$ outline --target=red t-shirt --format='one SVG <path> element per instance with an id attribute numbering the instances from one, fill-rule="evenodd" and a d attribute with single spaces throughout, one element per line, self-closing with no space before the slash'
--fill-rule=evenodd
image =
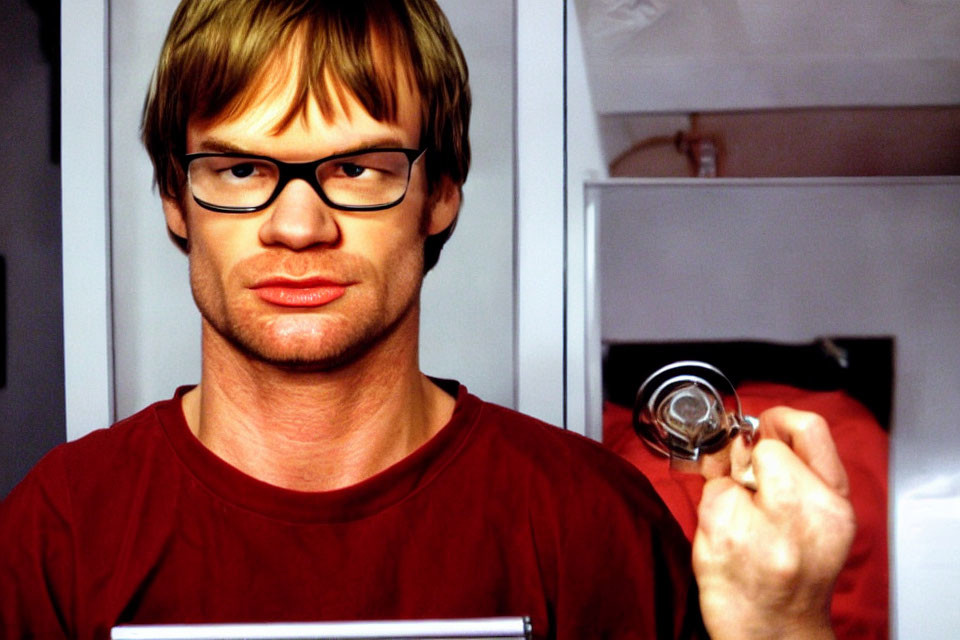
<path id="1" fill-rule="evenodd" d="M 188 431 L 178 397 L 151 406 L 131 418 L 52 451 L 0 506 L 0 626 L 5 638 L 40 637 L 101 638 L 116 624 L 437 618 L 530 615 L 536 637 L 666 638 L 701 633 L 687 540 L 649 484 L 635 469 L 593 442 L 480 400 L 460 388 L 452 422 L 408 458 L 354 487 L 310 494 L 277 488 L 247 476 L 212 454 Z"/>
<path id="2" fill-rule="evenodd" d="M 857 530 L 847 562 L 838 577 L 832 601 L 831 615 L 834 631 L 841 640 L 888 638 L 889 580 L 887 544 L 887 483 L 888 437 L 871 413 L 864 406 L 843 391 L 812 391 L 775 383 L 750 382 L 741 385 L 738 391 L 744 413 L 755 416 L 776 405 L 787 405 L 797 409 L 816 412 L 826 418 L 849 479 L 851 500 L 857 519 Z M 697 508 L 705 481 L 700 475 L 671 470 L 667 460 L 646 447 L 632 429 L 632 409 L 607 402 L 604 409 L 604 443 L 644 472 L 691 540 L 697 527 Z"/>

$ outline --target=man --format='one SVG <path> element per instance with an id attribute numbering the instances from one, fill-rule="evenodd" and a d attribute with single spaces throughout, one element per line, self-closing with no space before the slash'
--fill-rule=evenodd
<path id="1" fill-rule="evenodd" d="M 155 167 L 168 229 L 189 254 L 192 292 L 202 315 L 202 382 L 114 426 L 51 452 L 0 509 L 0 626 L 8 637 L 101 637 L 120 623 L 531 616 L 535 637 L 691 637 L 702 633 L 688 547 L 678 527 L 641 475 L 593 443 L 481 401 L 455 383 L 426 378 L 418 368 L 419 287 L 455 222 L 469 162 L 467 72 L 458 45 L 434 0 L 382 0 L 344 3 L 279 0 L 184 0 L 174 16 L 146 105 L 142 133 Z M 825 608 L 853 526 L 843 495 L 844 475 L 816 418 L 784 410 L 763 417 L 767 438 L 753 450 L 759 488 L 755 494 L 719 477 L 707 487 L 694 559 L 707 626 L 714 637 L 814 637 L 830 633 Z"/>

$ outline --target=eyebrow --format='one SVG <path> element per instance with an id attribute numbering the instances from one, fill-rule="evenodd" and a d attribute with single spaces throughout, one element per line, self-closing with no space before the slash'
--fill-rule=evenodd
<path id="1" fill-rule="evenodd" d="M 264 155 L 239 146 L 228 141 L 213 137 L 202 139 L 198 145 L 198 152 L 207 153 L 233 153 L 249 155 Z M 377 149 L 394 148 L 405 148 L 400 138 L 390 136 L 367 141 L 326 155 L 340 155 Z"/>

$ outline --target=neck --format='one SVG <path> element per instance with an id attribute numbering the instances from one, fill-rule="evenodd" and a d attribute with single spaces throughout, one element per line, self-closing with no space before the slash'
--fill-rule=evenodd
<path id="1" fill-rule="evenodd" d="M 276 486 L 303 491 L 324 491 L 354 485 L 406 457 L 440 430 L 452 415 L 454 400 L 418 371 L 416 323 L 414 318 L 412 336 L 396 336 L 396 332 L 355 361 L 328 371 L 308 372 L 286 369 L 256 360 L 238 350 L 204 321 L 203 330 L 203 367 L 201 383 L 184 397 L 183 406 L 188 425 L 201 442 L 220 457 L 247 474 Z"/>

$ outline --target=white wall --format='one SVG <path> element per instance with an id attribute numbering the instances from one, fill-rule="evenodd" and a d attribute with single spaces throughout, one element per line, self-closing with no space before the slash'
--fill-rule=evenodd
<path id="1" fill-rule="evenodd" d="M 474 105 L 472 124 L 473 167 L 464 189 L 464 203 L 456 232 L 444 250 L 439 265 L 427 277 L 423 291 L 422 368 L 427 374 L 457 378 L 486 400 L 514 405 L 513 218 L 513 2 L 506 0 L 476 4 L 449 0 L 441 2 L 463 47 L 470 66 Z M 186 260 L 167 238 L 158 196 L 151 188 L 152 168 L 137 136 L 143 98 L 175 1 L 122 0 L 110 5 L 111 163 L 114 352 L 117 418 L 129 415 L 152 401 L 170 396 L 176 386 L 199 380 L 199 318 L 189 293 Z"/>
<path id="2" fill-rule="evenodd" d="M 200 361 L 199 344 L 200 321 L 188 287 L 187 259 L 168 238 L 159 198 L 152 186 L 153 169 L 139 141 L 139 121 L 144 98 L 165 32 L 176 4 L 174 0 L 151 2 L 125 0 L 110 2 L 110 105 L 111 201 L 114 388 L 117 419 L 128 416 L 149 403 L 172 396 L 175 386 L 199 382 Z"/>
<path id="3" fill-rule="evenodd" d="M 439 0 L 464 51 L 470 68 L 473 109 L 471 122 L 472 168 L 464 190 L 464 203 L 454 235 L 444 249 L 438 265 L 426 278 L 422 297 L 421 366 L 427 374 L 458 379 L 485 400 L 516 407 L 515 389 L 514 302 L 514 76 L 514 4 L 512 0 L 491 0 L 480 3 L 457 0 Z"/>

